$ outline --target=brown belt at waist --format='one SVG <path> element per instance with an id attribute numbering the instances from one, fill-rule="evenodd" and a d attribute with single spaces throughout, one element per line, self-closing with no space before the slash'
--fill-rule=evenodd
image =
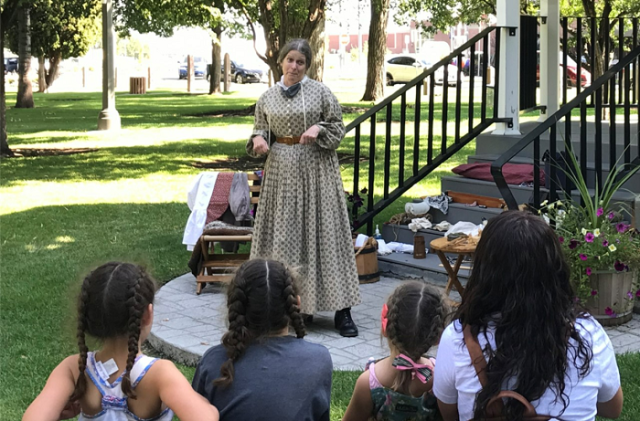
<path id="1" fill-rule="evenodd" d="M 275 142 L 285 144 L 290 146 L 295 144 L 299 144 L 302 137 L 298 136 L 289 136 L 285 137 L 277 137 Z"/>

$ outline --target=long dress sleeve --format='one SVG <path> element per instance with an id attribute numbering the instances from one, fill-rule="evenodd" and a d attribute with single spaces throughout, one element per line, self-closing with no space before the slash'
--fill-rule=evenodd
<path id="1" fill-rule="evenodd" d="M 255 113 L 254 128 L 252 133 L 246 145 L 246 150 L 247 154 L 253 157 L 259 156 L 253 151 L 254 142 L 253 144 L 253 138 L 257 136 L 262 136 L 269 143 L 269 124 L 267 116 L 265 110 L 265 106 L 264 97 L 261 97 L 256 104 Z"/>
<path id="2" fill-rule="evenodd" d="M 337 99 L 329 89 L 325 87 L 322 91 L 322 120 L 316 124 L 321 128 L 317 140 L 317 144 L 321 147 L 327 149 L 334 150 L 338 148 L 345 134 L 345 127 L 342 118 L 342 112 L 341 107 Z"/>

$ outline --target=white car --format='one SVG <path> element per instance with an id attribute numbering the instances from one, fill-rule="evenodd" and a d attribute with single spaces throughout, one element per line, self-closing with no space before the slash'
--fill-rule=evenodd
<path id="1" fill-rule="evenodd" d="M 432 63 L 426 59 L 406 54 L 408 55 L 397 55 L 389 57 L 385 60 L 385 67 L 386 81 L 388 86 L 392 86 L 396 83 L 407 83 L 425 71 L 431 68 L 435 62 Z M 455 85 L 457 82 L 457 67 L 450 64 L 448 66 L 448 85 Z M 435 73 L 436 83 L 442 84 L 444 77 L 444 70 L 441 66 Z"/>

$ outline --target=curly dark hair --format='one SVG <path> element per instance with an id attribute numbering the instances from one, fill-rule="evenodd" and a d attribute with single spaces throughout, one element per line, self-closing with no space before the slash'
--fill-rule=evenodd
<path id="1" fill-rule="evenodd" d="M 221 376 L 213 381 L 215 386 L 228 387 L 234 380 L 234 364 L 242 355 L 249 344 L 254 341 L 280 331 L 290 325 L 294 328 L 297 337 L 302 338 L 305 334 L 305 328 L 298 304 L 298 294 L 293 275 L 282 263 L 270 260 L 255 259 L 243 263 L 238 269 L 228 288 L 227 295 L 228 320 L 229 324 L 228 331 L 222 336 L 222 343 L 227 351 L 228 360 L 223 363 L 220 370 Z"/>
<path id="2" fill-rule="evenodd" d="M 462 326 L 469 325 L 475 338 L 481 333 L 487 338 L 487 329 L 495 329 L 495 350 L 489 344 L 483 349 L 488 361 L 486 372 L 488 384 L 480 390 L 475 401 L 474 418 L 484 418 L 488 401 L 498 393 L 508 379 L 514 379 L 515 391 L 531 402 L 538 399 L 550 388 L 566 410 L 569 398 L 565 392 L 565 374 L 570 363 L 576 367 L 580 376 L 585 376 L 591 369 L 592 350 L 576 330 L 577 319 L 587 316 L 575 301 L 575 294 L 570 281 L 570 271 L 555 232 L 538 216 L 518 211 L 507 211 L 490 220 L 482 234 L 475 253 L 474 266 L 455 317 Z M 523 405 L 511 400 L 504 405 L 504 415 L 510 420 L 522 419 Z M 572 362 L 569 355 L 574 355 Z"/>
<path id="3" fill-rule="evenodd" d="M 144 312 L 148 305 L 153 303 L 156 287 L 155 281 L 140 266 L 129 263 L 115 262 L 109 262 L 97 268 L 84 278 L 78 301 L 78 311 L 77 334 L 79 353 L 79 374 L 71 401 L 76 400 L 83 396 L 86 390 L 86 378 L 85 373 L 88 349 L 85 340 L 86 333 L 101 340 L 124 336 L 128 337 L 128 357 L 125 371 L 122 381 L 122 390 L 128 398 L 136 399 L 136 395 L 131 384 L 130 373 L 139 350 L 139 343 L 141 323 Z"/>
<path id="4" fill-rule="evenodd" d="M 387 337 L 395 349 L 417 362 L 432 346 L 438 343 L 444 326 L 447 310 L 441 298 L 440 293 L 433 288 L 423 283 L 415 282 L 408 282 L 398 286 L 387 301 L 388 309 L 387 318 L 388 322 L 386 332 Z M 397 374 L 392 389 L 406 393 L 412 380 L 411 372 L 402 371 Z"/>

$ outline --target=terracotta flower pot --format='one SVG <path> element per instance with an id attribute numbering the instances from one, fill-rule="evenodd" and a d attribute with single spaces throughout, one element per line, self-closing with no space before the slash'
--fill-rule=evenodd
<path id="1" fill-rule="evenodd" d="M 590 297 L 587 301 L 587 309 L 595 319 L 599 321 L 603 326 L 616 326 L 625 323 L 631 319 L 634 302 L 634 298 L 629 298 L 628 294 L 632 289 L 633 281 L 636 275 L 635 272 L 625 272 L 604 271 L 600 272 L 595 272 L 590 276 L 591 288 L 599 293 Z"/>

